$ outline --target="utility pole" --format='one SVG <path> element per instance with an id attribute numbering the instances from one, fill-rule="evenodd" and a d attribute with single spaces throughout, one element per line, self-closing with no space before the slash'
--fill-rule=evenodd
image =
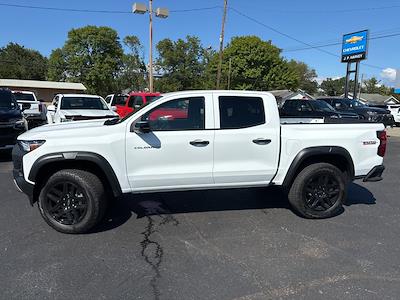
<path id="1" fill-rule="evenodd" d="M 149 92 L 152 93 L 153 93 L 153 27 L 152 23 L 153 19 L 153 0 L 149 0 Z"/>
<path id="2" fill-rule="evenodd" d="M 223 14 L 221 31 L 220 38 L 219 60 L 218 64 L 217 77 L 216 89 L 218 89 L 220 88 L 220 84 L 222 68 L 223 49 L 224 41 L 224 35 L 225 25 L 227 10 L 227 0 L 224 0 L 224 9 Z"/>
<path id="3" fill-rule="evenodd" d="M 229 62 L 228 75 L 228 84 L 227 89 L 230 90 L 231 77 L 232 63 L 232 58 L 229 58 Z"/>

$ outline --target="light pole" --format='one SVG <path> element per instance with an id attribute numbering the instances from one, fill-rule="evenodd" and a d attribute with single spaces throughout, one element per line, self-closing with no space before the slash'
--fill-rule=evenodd
<path id="1" fill-rule="evenodd" d="M 149 0 L 149 8 L 147 9 L 146 5 L 141 3 L 134 3 L 133 5 L 132 12 L 138 14 L 144 14 L 149 11 L 149 72 L 149 91 L 151 94 L 154 90 L 153 89 L 153 23 L 153 0 Z M 164 8 L 157 8 L 156 11 L 155 16 L 161 18 L 167 18 L 169 14 L 169 13 L 168 9 Z"/>

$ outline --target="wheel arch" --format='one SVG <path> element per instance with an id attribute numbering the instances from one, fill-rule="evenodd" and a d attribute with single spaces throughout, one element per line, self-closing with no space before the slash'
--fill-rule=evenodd
<path id="1" fill-rule="evenodd" d="M 35 182 L 35 186 L 33 196 L 31 203 L 32 205 L 37 199 L 41 188 L 50 176 L 56 172 L 63 169 L 77 169 L 87 171 L 97 175 L 105 186 L 107 190 L 111 190 L 114 197 L 121 196 L 122 192 L 118 179 L 110 163 L 102 156 L 96 153 L 88 152 L 61 152 L 59 153 L 54 153 L 45 155 L 37 159 L 34 164 L 33 164 L 28 177 L 30 181 Z"/>
<path id="2" fill-rule="evenodd" d="M 311 164 L 324 162 L 329 163 L 335 166 L 343 172 L 346 176 L 349 181 L 354 179 L 354 165 L 353 160 L 349 152 L 345 148 L 338 146 L 322 146 L 318 147 L 312 147 L 306 148 L 302 150 L 296 155 L 289 168 L 286 175 L 282 185 L 285 190 L 289 188 L 300 171 Z"/>

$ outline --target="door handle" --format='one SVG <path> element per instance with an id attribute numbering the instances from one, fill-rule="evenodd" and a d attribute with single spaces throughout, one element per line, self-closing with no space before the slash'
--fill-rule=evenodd
<path id="1" fill-rule="evenodd" d="M 255 140 L 254 138 L 253 143 L 260 145 L 266 145 L 272 142 L 271 141 L 270 139 L 258 138 L 256 139 Z"/>
<path id="2" fill-rule="evenodd" d="M 193 141 L 190 141 L 190 144 L 197 147 L 204 147 L 208 145 L 209 143 L 209 141 L 199 140 L 201 139 L 197 139 Z"/>

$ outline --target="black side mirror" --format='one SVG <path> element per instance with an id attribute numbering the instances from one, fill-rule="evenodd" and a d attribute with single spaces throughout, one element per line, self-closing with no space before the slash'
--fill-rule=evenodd
<path id="1" fill-rule="evenodd" d="M 131 128 L 131 132 L 134 132 L 147 133 L 151 132 L 151 128 L 149 122 L 147 121 L 139 121 L 133 124 L 132 124 Z"/>

